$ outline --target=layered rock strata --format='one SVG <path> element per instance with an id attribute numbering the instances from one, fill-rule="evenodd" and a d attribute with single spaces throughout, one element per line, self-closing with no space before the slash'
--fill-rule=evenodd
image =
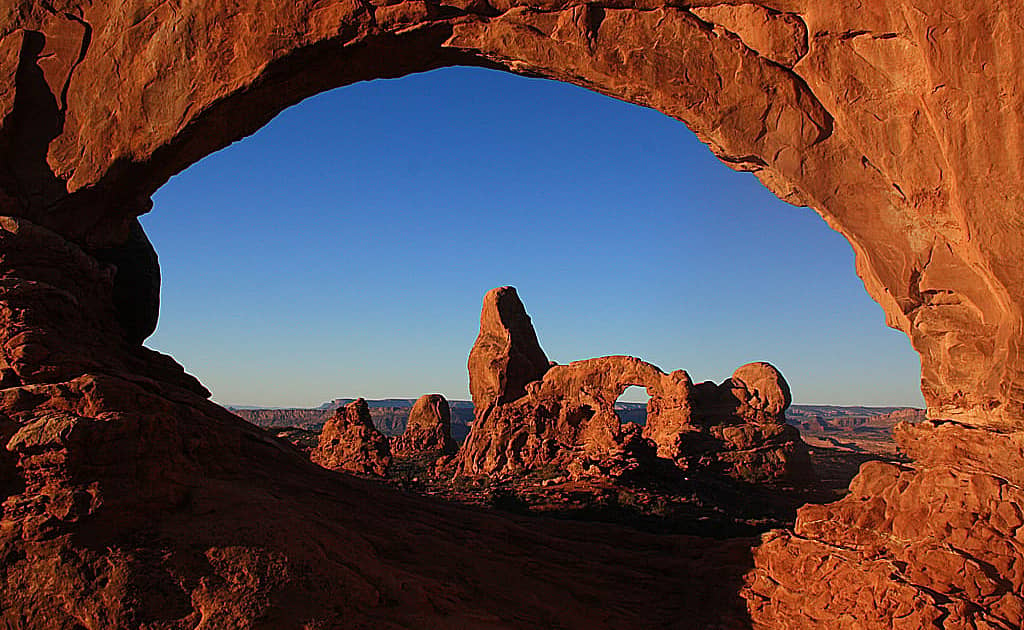
<path id="1" fill-rule="evenodd" d="M 429 454 L 446 455 L 453 454 L 458 448 L 451 434 L 451 414 L 448 402 L 441 394 L 428 394 L 417 399 L 409 413 L 408 421 L 404 433 L 391 439 L 391 452 L 396 456 L 405 456 Z"/>
<path id="2" fill-rule="evenodd" d="M 367 403 L 362 397 L 335 411 L 325 424 L 319 436 L 318 445 L 310 454 L 311 461 L 328 469 L 369 475 L 384 476 L 391 461 L 391 453 L 388 438 L 378 431 L 373 424 Z"/>

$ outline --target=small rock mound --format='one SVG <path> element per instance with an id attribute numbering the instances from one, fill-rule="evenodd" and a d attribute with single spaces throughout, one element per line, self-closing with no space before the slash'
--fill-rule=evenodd
<path id="1" fill-rule="evenodd" d="M 738 368 L 731 377 L 722 383 L 704 382 L 693 387 L 682 408 L 688 409 L 688 413 L 665 413 L 654 398 L 648 406 L 648 419 L 643 434 L 657 444 L 659 456 L 674 460 L 680 468 L 715 467 L 735 478 L 757 482 L 775 479 L 806 480 L 811 477 L 810 461 L 807 447 L 800 438 L 798 429 L 786 423 L 785 412 L 791 402 L 790 388 L 782 375 L 771 363 L 753 362 Z"/>
<path id="2" fill-rule="evenodd" d="M 441 394 L 430 394 L 419 397 L 410 411 L 405 431 L 391 440 L 391 452 L 397 456 L 406 456 L 426 454 L 450 455 L 457 450 L 457 446 L 451 435 L 451 412 L 447 401 Z"/>
<path id="3" fill-rule="evenodd" d="M 319 438 L 318 444 L 310 456 L 311 461 L 326 468 L 368 475 L 384 476 L 391 461 L 391 453 L 388 439 L 374 427 L 365 398 L 360 398 L 337 410 L 325 424 Z"/>

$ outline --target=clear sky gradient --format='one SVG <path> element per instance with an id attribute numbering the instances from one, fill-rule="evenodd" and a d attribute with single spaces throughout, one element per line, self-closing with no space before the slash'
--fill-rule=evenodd
<path id="1" fill-rule="evenodd" d="M 638 356 L 668 371 L 683 368 L 696 380 L 723 380 L 746 361 L 767 360 L 783 370 L 798 403 L 921 405 L 918 358 L 903 334 L 885 327 L 882 309 L 870 299 L 855 274 L 852 248 L 811 210 L 783 204 L 750 175 L 728 170 L 679 121 L 572 86 L 479 69 L 456 68 L 335 89 L 290 108 L 254 135 L 196 163 L 157 192 L 154 210 L 141 219 L 161 258 L 163 282 L 160 327 L 146 344 L 176 357 L 224 403 L 272 406 L 311 406 L 336 397 L 414 397 L 435 391 L 453 399 L 468 399 L 466 360 L 478 328 L 481 298 L 492 287 L 514 284 L 526 305 L 547 355 L 558 363 L 617 353 Z"/>

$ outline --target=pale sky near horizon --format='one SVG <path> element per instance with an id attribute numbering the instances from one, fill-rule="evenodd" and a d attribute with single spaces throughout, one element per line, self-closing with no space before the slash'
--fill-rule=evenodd
<path id="1" fill-rule="evenodd" d="M 161 259 L 163 280 L 160 325 L 146 345 L 174 356 L 225 404 L 310 407 L 337 397 L 410 398 L 437 391 L 452 399 L 469 399 L 466 360 L 477 332 L 481 298 L 493 286 L 516 285 L 549 357 L 561 363 L 608 354 L 636 355 L 666 370 L 687 369 L 694 381 L 723 380 L 746 361 L 767 360 L 784 372 L 797 403 L 924 406 L 919 389 L 919 361 L 905 335 L 884 326 L 884 314 L 856 278 L 851 246 L 812 211 L 780 202 L 750 174 L 733 172 L 718 161 L 683 124 L 655 112 L 565 84 L 472 68 L 451 68 L 397 79 L 361 83 L 322 94 L 285 111 L 259 132 L 195 164 L 156 192 L 154 210 L 141 219 Z"/>

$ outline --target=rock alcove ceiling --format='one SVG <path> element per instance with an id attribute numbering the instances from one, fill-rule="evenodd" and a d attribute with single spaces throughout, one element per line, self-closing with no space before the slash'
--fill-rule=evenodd
<path id="1" fill-rule="evenodd" d="M 1024 619 L 1021 479 L 1023 438 L 1021 209 L 1024 7 L 1014 2 L 917 0 L 698 2 L 378 2 L 322 1 L 225 3 L 63 0 L 46 4 L 16 0 L 0 10 L 0 422 L 0 490 L 2 496 L 0 621 L 15 627 L 327 627 L 365 625 L 583 626 L 696 625 L 787 627 L 1018 627 Z M 780 199 L 812 207 L 851 242 L 865 287 L 921 355 L 922 386 L 931 422 L 897 431 L 911 466 L 867 465 L 841 502 L 802 508 L 794 528 L 754 541 L 719 543 L 638 535 L 625 543 L 600 526 L 527 525 L 394 495 L 368 483 L 323 473 L 207 400 L 207 391 L 170 359 L 141 347 L 155 323 L 157 262 L 137 222 L 158 186 L 193 162 L 258 128 L 284 108 L 318 92 L 365 79 L 392 77 L 448 65 L 477 65 L 565 81 L 655 109 L 684 122 L 731 168 L 753 171 Z M 498 578 L 511 572 L 524 578 L 517 586 Z M 271 523 L 252 518 L 269 510 L 279 516 Z"/>

